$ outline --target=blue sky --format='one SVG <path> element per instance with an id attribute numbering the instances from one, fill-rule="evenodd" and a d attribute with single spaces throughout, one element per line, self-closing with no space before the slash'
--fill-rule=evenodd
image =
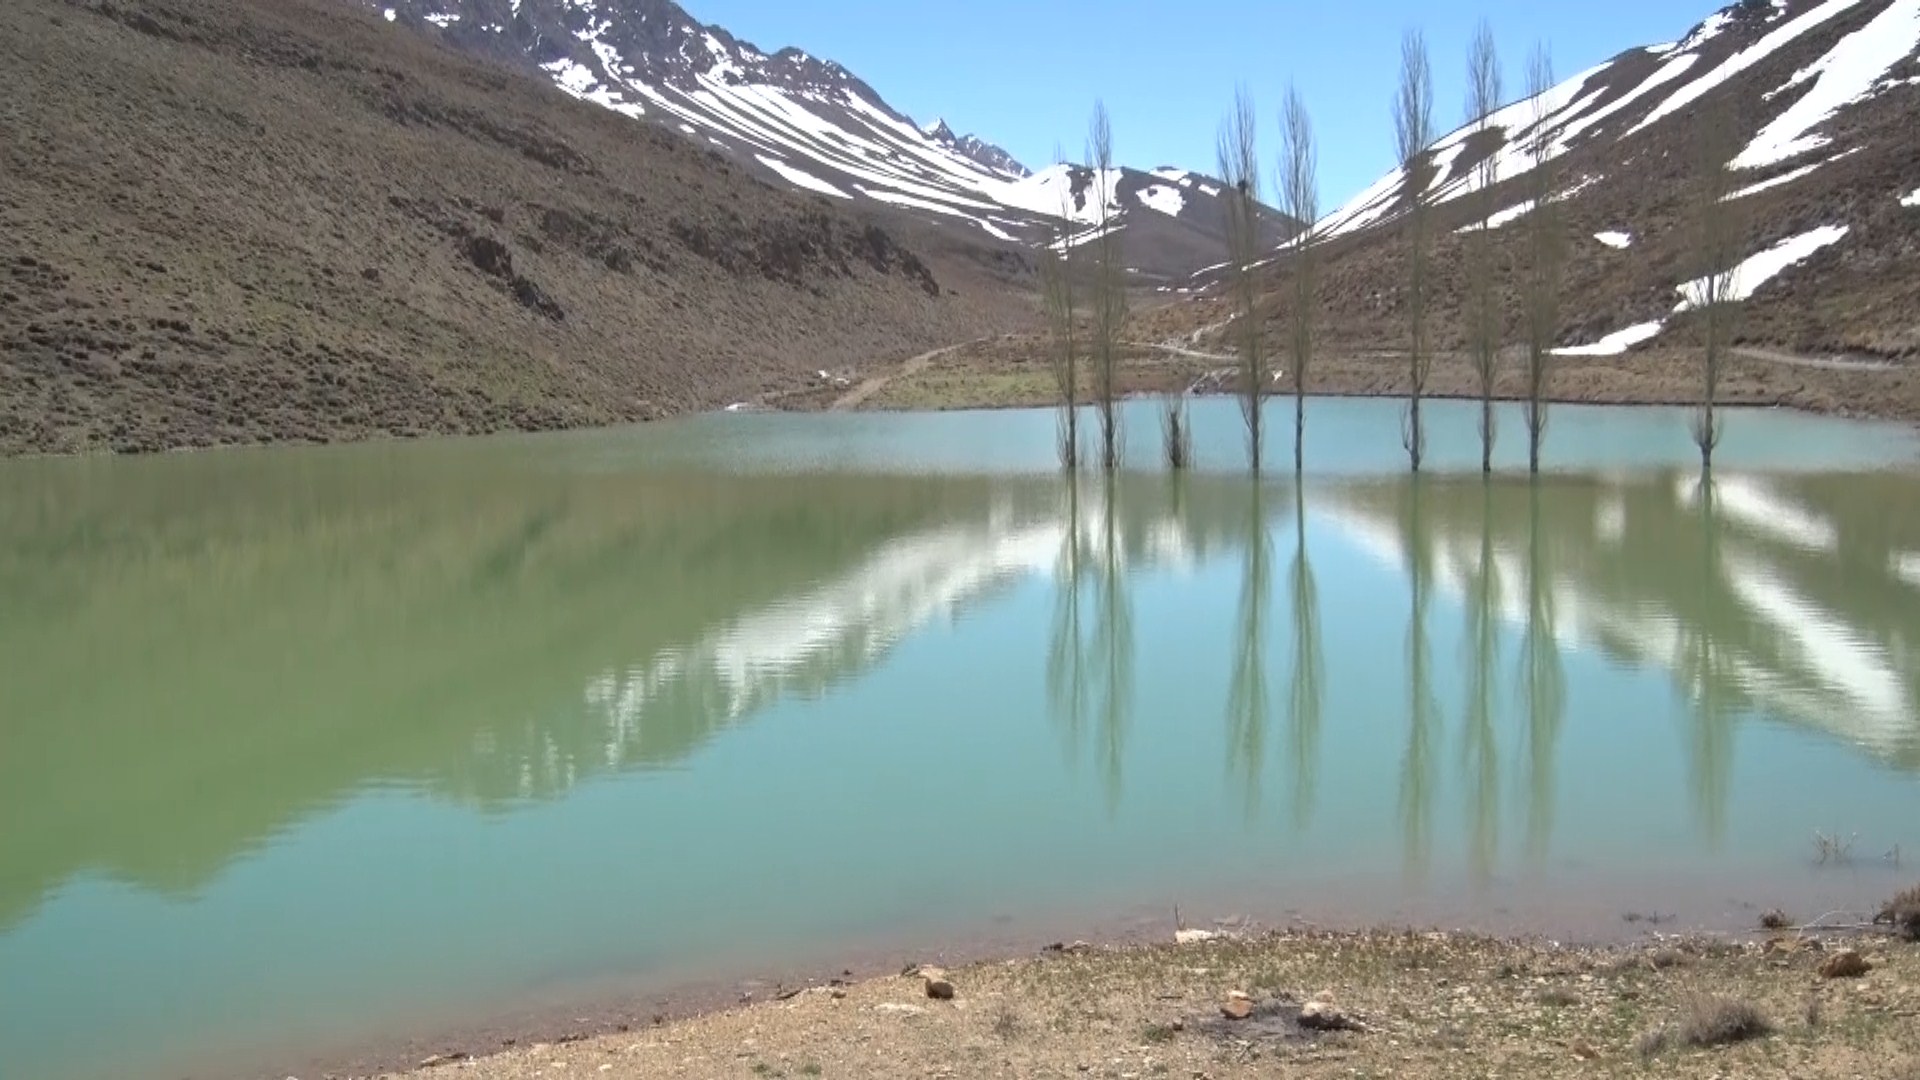
<path id="1" fill-rule="evenodd" d="M 1213 169 L 1215 131 L 1239 81 L 1248 84 L 1261 111 L 1262 157 L 1270 176 L 1278 148 L 1276 115 L 1289 78 L 1298 80 L 1321 141 L 1321 203 L 1329 210 L 1391 168 L 1393 156 L 1389 104 L 1396 77 L 1400 34 L 1415 24 L 1426 31 L 1436 76 L 1436 127 L 1447 131 L 1461 121 L 1466 43 L 1482 15 L 1491 22 L 1502 53 L 1509 98 L 1524 85 L 1524 60 L 1534 40 L 1548 41 L 1563 79 L 1635 45 L 1677 39 L 1724 0 L 1671 0 L 1480 0 L 1472 4 L 1424 4 L 1406 0 L 1312 3 L 1305 0 L 1215 0 L 1211 4 L 1131 0 L 975 0 L 926 4 L 912 0 L 682 0 L 690 13 L 769 50 L 788 45 L 839 61 L 867 81 L 895 107 L 923 122 L 942 115 L 958 130 L 987 136 L 1035 168 L 1050 161 L 1056 141 L 1078 158 L 1093 100 L 1104 97 L 1113 118 L 1117 155 L 1124 164 Z"/>

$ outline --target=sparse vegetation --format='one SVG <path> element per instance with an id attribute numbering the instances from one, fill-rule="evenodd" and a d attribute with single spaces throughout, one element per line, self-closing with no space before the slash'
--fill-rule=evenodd
<path id="1" fill-rule="evenodd" d="M 1177 1034 L 1176 1030 L 1169 1024 L 1161 1023 L 1155 1023 L 1147 1026 L 1141 1033 L 1141 1041 L 1151 1045 L 1163 1045 L 1173 1042 Z"/>
<path id="2" fill-rule="evenodd" d="M 1258 312 L 1258 285 L 1254 264 L 1260 257 L 1260 182 L 1255 107 L 1249 91 L 1243 86 L 1236 90 L 1234 105 L 1218 131 L 1216 151 L 1217 167 L 1226 188 L 1228 270 L 1233 304 L 1231 337 L 1238 355 L 1242 413 L 1246 427 L 1250 467 L 1256 474 L 1262 470 L 1264 455 L 1263 407 L 1268 381 L 1263 329 Z"/>
<path id="3" fill-rule="evenodd" d="M 1792 919 L 1783 910 L 1775 909 L 1763 914 L 1758 922 L 1762 929 L 1777 931 L 1787 929 L 1793 925 Z"/>
<path id="4" fill-rule="evenodd" d="M 1408 351 L 1410 398 L 1402 437 L 1413 472 L 1419 472 L 1424 454 L 1425 438 L 1420 404 L 1432 363 L 1426 340 L 1426 250 L 1427 204 L 1425 185 L 1430 174 L 1425 152 L 1432 139 L 1433 92 L 1430 62 L 1423 32 L 1415 28 L 1405 32 L 1401 46 L 1400 82 L 1393 109 L 1398 157 L 1403 175 L 1408 225 L 1407 283 L 1405 297 L 1409 330 Z"/>

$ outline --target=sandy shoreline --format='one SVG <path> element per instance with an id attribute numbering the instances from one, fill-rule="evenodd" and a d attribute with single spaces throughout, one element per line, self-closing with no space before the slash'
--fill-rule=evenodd
<path id="1" fill-rule="evenodd" d="M 234 1063 L 236 1068 L 193 1073 L 204 1080 L 253 1075 L 351 1077 L 401 1075 L 420 1070 L 424 1061 L 458 1065 L 462 1072 L 426 1071 L 432 1075 L 520 1076 L 532 1047 L 587 1048 L 594 1054 L 623 1052 L 636 1039 L 728 1027 L 724 1017 L 774 1010 L 777 1016 L 838 986 L 860 1001 L 900 1001 L 900 969 L 929 962 L 955 971 L 964 988 L 980 976 L 1061 959 L 1049 945 L 1075 941 L 1074 930 L 1096 944 L 1082 959 L 1129 967 L 1163 951 L 1174 938 L 1173 912 L 1140 908 L 1125 916 L 1093 922 L 1060 919 L 1001 930 L 988 923 L 952 933 L 908 932 L 820 961 L 716 959 L 704 977 L 667 978 L 643 988 L 610 979 L 600 989 L 576 987 L 563 997 L 520 1001 L 514 1008 L 452 1023 L 423 1022 L 409 1033 L 316 1052 Z M 1682 940 L 1737 950 L 1759 947 L 1769 937 L 1758 932 L 1764 895 L 1751 902 L 1710 901 L 1701 889 L 1691 895 L 1627 890 L 1603 898 L 1591 911 L 1500 907 L 1504 913 L 1458 918 L 1444 907 L 1402 920 L 1371 915 L 1341 914 L 1337 905 L 1323 922 L 1299 916 L 1263 922 L 1218 908 L 1188 908 L 1183 924 L 1243 941 L 1337 941 L 1360 957 L 1408 936 L 1434 934 L 1521 956 L 1561 955 L 1608 963 Z M 1895 877 L 1877 874 L 1847 890 L 1794 896 L 1795 902 L 1819 906 L 1889 890 Z M 1351 984 L 1354 974 L 1337 964 L 1319 969 L 1295 994 Z M 657 1059 L 633 1072 L 611 1057 L 615 1075 L 659 1076 Z M 678 1075 L 743 1075 L 723 1068 Z M 1630 894 L 1648 901 L 1636 909 L 1622 905 Z M 1920 983 L 1910 978 L 1902 985 L 1920 992 Z"/>
<path id="2" fill-rule="evenodd" d="M 1186 944 L 1087 946 L 1074 942 L 1021 959 L 979 962 L 936 972 L 955 988 L 952 1000 L 932 999 L 923 971 L 831 979 L 683 1018 L 636 1023 L 606 1033 L 520 1038 L 490 1054 L 444 1047 L 395 1075 L 511 1080 L 540 1076 L 1100 1076 L 1118 1078 L 1271 1075 L 1277 1061 L 1289 1076 L 1575 1075 L 1906 1076 L 1920 1064 L 1920 947 L 1877 935 L 1784 932 L 1745 940 L 1702 938 L 1587 947 L 1439 932 L 1295 931 L 1219 935 Z M 1637 1047 L 1647 1032 L 1683 1026 L 1702 993 L 1751 1005 L 1771 1028 L 1768 1036 L 1722 1048 L 1669 1050 L 1644 1059 Z M 1331 1001 L 1345 1031 L 1301 1028 L 1299 1007 L 1314 998 Z M 1827 978 L 1820 969 L 1848 948 L 1858 950 L 1870 970 L 1862 977 Z M 1249 1021 L 1225 1016 L 1242 993 L 1256 1013 Z"/>

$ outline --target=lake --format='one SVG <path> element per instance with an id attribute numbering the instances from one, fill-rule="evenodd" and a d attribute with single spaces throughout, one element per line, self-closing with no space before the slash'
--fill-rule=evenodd
<path id="1" fill-rule="evenodd" d="M 1920 874 L 1920 447 L 1911 430 L 1767 411 L 1730 413 L 1712 485 L 1701 484 L 1683 410 L 1555 407 L 1543 478 L 1526 477 L 1518 413 L 1504 413 L 1501 472 L 1479 476 L 1475 404 L 1434 404 L 1428 474 L 1406 477 L 1396 402 L 1319 400 L 1309 406 L 1309 474 L 1246 478 L 1237 405 L 1196 404 L 1198 471 L 1174 478 L 1157 468 L 1154 406 L 1129 405 L 1130 471 L 1066 481 L 1053 468 L 1050 412 L 711 416 L 608 432 L 110 459 L 0 461 L 0 1038 L 9 1071 L 46 1080 L 267 1071 L 486 1020 L 730 979 L 1097 934 L 1170 936 L 1175 904 L 1186 919 L 1445 924 L 1599 938 L 1638 932 L 1626 912 L 1673 916 L 1662 928 L 1749 926 L 1763 907 L 1862 909 Z M 1291 447 L 1291 406 L 1275 403 L 1271 447 Z M 1845 859 L 1817 861 L 1816 829 L 1852 845 Z"/>

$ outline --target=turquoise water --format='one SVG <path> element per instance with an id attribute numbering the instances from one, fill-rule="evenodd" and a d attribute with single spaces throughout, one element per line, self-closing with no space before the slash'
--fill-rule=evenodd
<path id="1" fill-rule="evenodd" d="M 1621 933 L 1621 911 L 1659 909 L 1690 925 L 1740 925 L 1752 904 L 1864 906 L 1903 882 L 1882 851 L 1920 852 L 1920 477 L 1911 433 L 1771 412 L 1734 414 L 1711 487 L 1693 471 L 1682 412 L 1556 408 L 1545 479 L 1478 473 L 1473 406 L 1437 406 L 1429 476 L 1403 477 L 1392 402 L 1328 401 L 1311 406 L 1308 478 L 1240 476 L 1238 415 L 1231 401 L 1197 407 L 1201 472 L 1176 479 L 1151 469 L 1152 407 L 1131 410 L 1135 472 L 1069 483 L 1052 473 L 1049 413 L 722 417 L 570 435 L 0 465 L 0 1044 L 23 1075 L 51 1078 L 262 1071 L 520 1011 L 969 940 L 1081 935 L 1167 915 L 1441 922 L 1595 936 Z M 1814 865 L 1813 830 L 1858 834 L 1847 866 Z"/>

